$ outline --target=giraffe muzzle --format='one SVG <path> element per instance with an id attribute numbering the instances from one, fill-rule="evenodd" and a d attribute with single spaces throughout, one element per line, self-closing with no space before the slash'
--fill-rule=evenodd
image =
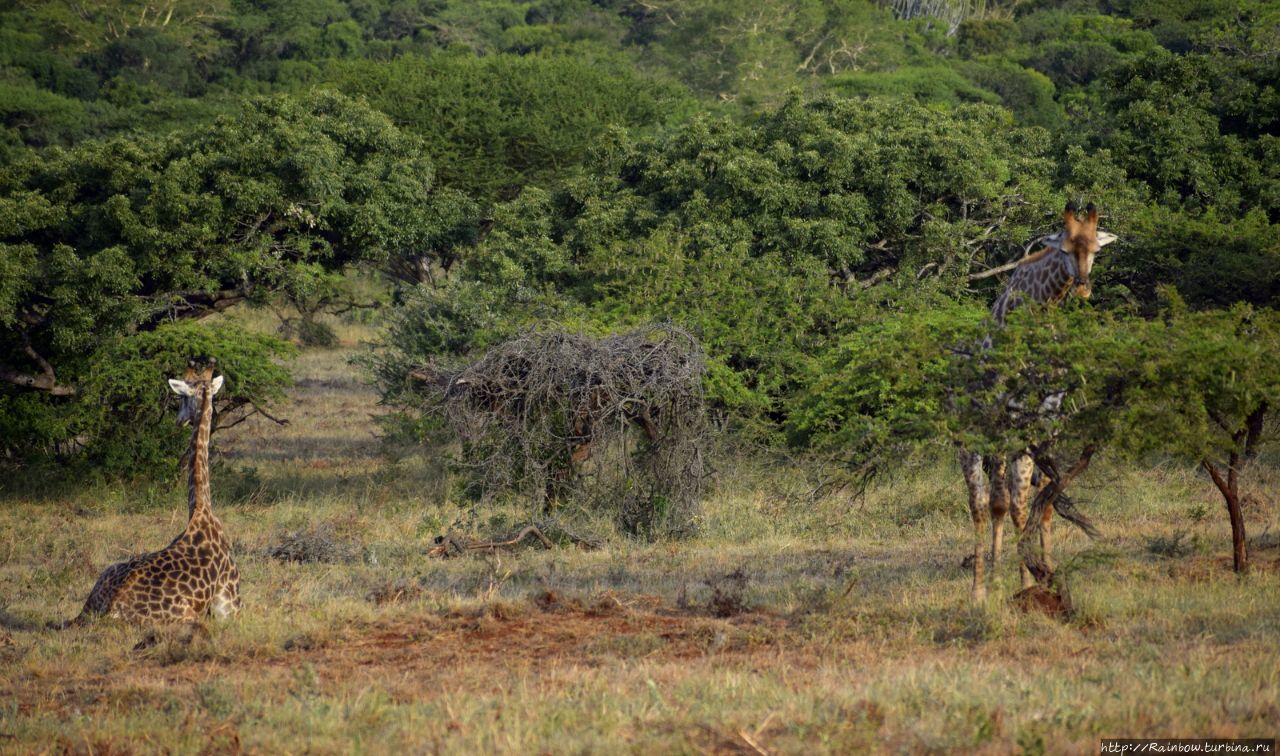
<path id="1" fill-rule="evenodd" d="M 1087 278 L 1077 278 L 1074 288 L 1074 293 L 1079 297 L 1083 299 L 1089 299 L 1091 295 L 1091 281 Z"/>

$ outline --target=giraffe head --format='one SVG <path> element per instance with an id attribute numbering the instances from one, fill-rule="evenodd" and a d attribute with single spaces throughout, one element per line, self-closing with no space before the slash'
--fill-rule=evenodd
<path id="1" fill-rule="evenodd" d="M 1087 299 L 1091 294 L 1090 274 L 1095 257 L 1099 250 L 1116 239 L 1115 235 L 1098 231 L 1098 210 L 1092 202 L 1087 205 L 1085 218 L 1081 220 L 1077 213 L 1077 205 L 1073 202 L 1068 202 L 1063 214 L 1064 231 L 1055 240 L 1054 245 L 1073 258 L 1076 268 L 1074 291 L 1078 296 Z"/>
<path id="2" fill-rule="evenodd" d="M 217 360 L 209 359 L 202 369 L 198 369 L 195 359 L 189 362 L 183 379 L 169 379 L 168 383 L 172 390 L 182 398 L 177 421 L 180 426 L 191 423 L 200 417 L 205 389 L 209 389 L 211 398 L 218 393 L 223 384 L 223 376 L 212 376 Z"/>

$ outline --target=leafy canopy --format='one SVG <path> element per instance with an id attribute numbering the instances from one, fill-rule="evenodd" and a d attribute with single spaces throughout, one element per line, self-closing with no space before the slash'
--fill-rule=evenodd
<path id="1" fill-rule="evenodd" d="M 0 393 L 11 395 L 14 412 L 36 412 L 32 406 L 61 402 L 104 368 L 102 346 L 134 338 L 172 320 L 207 316 L 241 300 L 262 300 L 277 292 L 303 299 L 335 284 L 338 275 L 353 264 L 386 265 L 399 256 L 448 247 L 474 222 L 474 205 L 458 192 L 440 188 L 417 140 L 397 130 L 386 117 L 345 96 L 323 92 L 300 99 L 280 96 L 250 100 L 236 116 L 220 119 L 212 128 L 162 137 L 119 137 L 35 156 L 0 168 L 0 378 Z M 15 445 L 30 450 L 45 449 L 52 438 L 92 422 L 85 416 L 39 434 L 15 437 Z M 86 397 L 50 413 L 90 412 Z"/>

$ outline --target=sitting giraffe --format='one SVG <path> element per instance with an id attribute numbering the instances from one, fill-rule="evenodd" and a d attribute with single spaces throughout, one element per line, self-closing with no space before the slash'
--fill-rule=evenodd
<path id="1" fill-rule="evenodd" d="M 169 379 L 169 385 L 182 399 L 177 423 L 181 425 L 196 421 L 189 451 L 189 519 L 185 530 L 164 549 L 112 565 L 101 574 L 90 594 L 81 613 L 71 624 L 81 624 L 94 615 L 105 615 L 138 623 L 197 622 L 210 614 L 218 618 L 225 618 L 239 609 L 238 574 L 222 525 L 211 509 L 208 451 L 213 412 L 213 397 L 223 385 L 223 376 L 213 377 L 213 360 L 199 375 L 192 365 L 188 368 L 185 380 Z"/>
<path id="2" fill-rule="evenodd" d="M 1113 234 L 1097 231 L 1098 213 L 1092 202 L 1086 207 L 1087 217 L 1082 221 L 1076 216 L 1076 204 L 1068 203 L 1063 215 L 1064 230 L 1045 239 L 1045 247 L 1020 261 L 1004 290 L 994 303 L 991 314 L 998 326 L 1003 326 L 1009 312 L 1025 302 L 1058 304 L 1071 292 L 1087 300 L 1091 293 L 1090 273 L 1097 251 L 1117 238 Z M 986 528 L 990 520 L 992 563 L 998 563 L 1001 549 L 1004 516 L 1012 514 L 1015 527 L 1023 530 L 1027 517 L 1027 502 L 1035 466 L 1030 454 L 1024 450 L 1009 460 L 996 456 L 985 457 L 963 448 L 958 456 L 968 489 L 970 511 L 974 526 L 974 580 L 972 594 L 975 601 L 984 601 L 986 593 Z M 1053 508 L 1045 508 L 1040 526 L 1041 548 L 1047 565 L 1051 548 L 1050 520 Z M 1021 568 L 1022 587 L 1030 587 L 1035 581 L 1024 563 Z M 992 338 L 988 335 L 983 348 L 990 348 Z"/>

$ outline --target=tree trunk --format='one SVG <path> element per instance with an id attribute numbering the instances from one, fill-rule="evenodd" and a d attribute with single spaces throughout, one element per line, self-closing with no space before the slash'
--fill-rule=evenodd
<path id="1" fill-rule="evenodd" d="M 1233 494 L 1228 497 L 1227 504 L 1232 530 L 1233 554 L 1233 570 L 1240 574 L 1246 573 L 1248 569 L 1245 526 L 1238 497 Z"/>
<path id="2" fill-rule="evenodd" d="M 1264 428 L 1264 422 L 1268 407 L 1268 403 L 1264 401 L 1246 418 L 1246 433 L 1244 449 L 1244 456 L 1246 461 L 1250 461 L 1256 457 L 1258 445 L 1261 439 Z"/>
<path id="3" fill-rule="evenodd" d="M 1227 475 L 1225 480 L 1216 465 L 1208 459 L 1202 460 L 1202 465 L 1210 475 L 1225 501 L 1231 525 L 1233 552 L 1233 568 L 1236 573 L 1243 574 L 1248 571 L 1246 540 L 1246 532 L 1238 492 L 1238 476 L 1239 454 L 1234 451 L 1229 455 Z"/>

